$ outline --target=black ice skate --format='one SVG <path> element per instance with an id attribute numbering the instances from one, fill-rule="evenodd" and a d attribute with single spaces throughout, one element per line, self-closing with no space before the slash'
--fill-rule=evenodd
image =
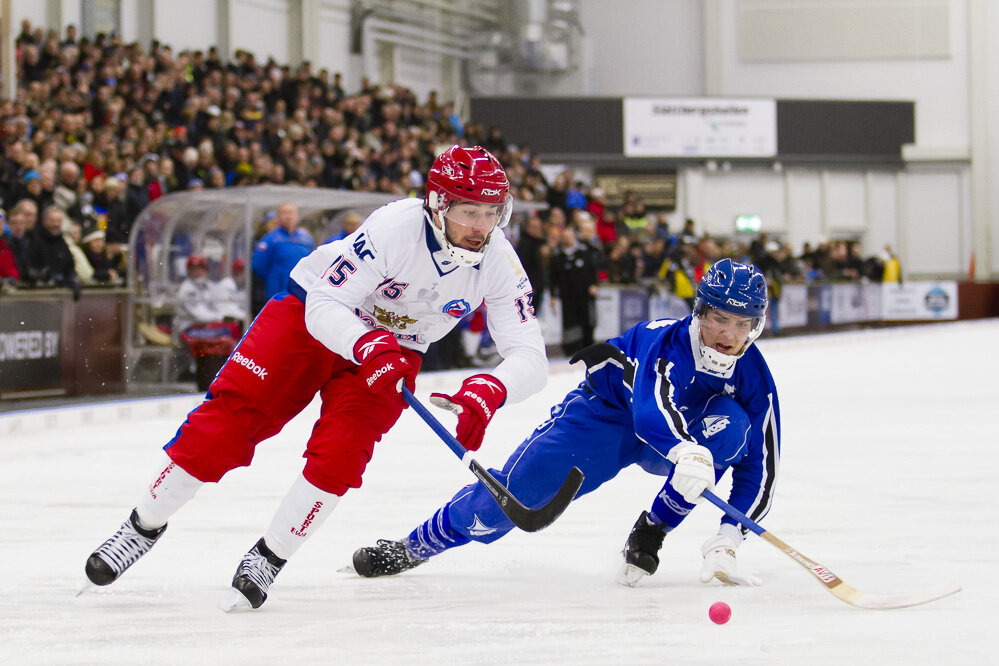
<path id="1" fill-rule="evenodd" d="M 154 530 L 148 530 L 139 526 L 137 512 L 133 509 L 129 517 L 114 534 L 90 555 L 85 566 L 86 575 L 93 584 L 100 586 L 108 585 L 116 580 L 133 564 L 141 557 L 150 550 L 166 529 L 166 525 Z"/>
<path id="2" fill-rule="evenodd" d="M 359 548 L 353 555 L 353 562 L 354 570 L 363 577 L 377 577 L 397 574 L 423 564 L 428 560 L 416 558 L 409 554 L 403 542 L 379 539 L 376 546 Z"/>
<path id="3" fill-rule="evenodd" d="M 244 556 L 233 577 L 229 596 L 221 608 L 226 611 L 257 609 L 266 601 L 269 587 L 287 561 L 278 557 L 266 545 L 263 537 Z"/>
<path id="4" fill-rule="evenodd" d="M 634 525 L 623 550 L 624 562 L 617 576 L 617 583 L 633 587 L 644 577 L 655 573 L 659 564 L 658 554 L 668 529 L 665 525 L 652 523 L 649 519 L 647 511 L 643 511 Z"/>

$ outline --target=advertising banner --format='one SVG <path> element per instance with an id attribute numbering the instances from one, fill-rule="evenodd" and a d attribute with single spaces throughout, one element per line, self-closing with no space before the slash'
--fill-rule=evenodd
<path id="1" fill-rule="evenodd" d="M 835 284 L 830 286 L 832 298 L 829 322 L 835 324 L 852 323 L 864 321 L 868 319 L 865 303 L 864 285 L 857 283 Z"/>
<path id="2" fill-rule="evenodd" d="M 769 99 L 687 98 L 629 98 L 623 100 L 624 153 L 626 157 L 749 158 L 775 157 L 777 148 L 776 100 Z"/>
<path id="3" fill-rule="evenodd" d="M 619 291 L 620 302 L 619 300 L 620 314 L 619 321 L 620 331 L 624 331 L 641 322 L 649 319 L 649 297 L 647 291 L 643 290 L 623 288 Z"/>
<path id="4" fill-rule="evenodd" d="M 907 282 L 902 284 L 888 283 L 882 285 L 882 317 L 886 320 L 909 320 L 956 319 L 958 309 L 957 286 L 956 282 Z"/>
<path id="5" fill-rule="evenodd" d="M 808 306 L 807 289 L 805 285 L 797 284 L 791 284 L 782 286 L 781 294 L 778 304 L 778 323 L 781 328 L 798 327 L 805 326 L 808 322 Z"/>
<path id="6" fill-rule="evenodd" d="M 665 319 L 682 319 L 691 313 L 691 309 L 687 302 L 671 294 L 666 293 L 658 294 L 658 293 L 649 297 L 649 305 L 648 316 L 650 320 Z"/>
<path id="7" fill-rule="evenodd" d="M 0 318 L 0 396 L 21 392 L 59 389 L 63 386 L 61 343 L 62 301 L 25 301 L 4 303 L 4 316 Z"/>
<path id="8" fill-rule="evenodd" d="M 601 341 L 618 335 L 624 330 L 620 317 L 620 290 L 616 288 L 599 287 L 596 299 L 596 322 L 594 332 L 594 341 Z"/>

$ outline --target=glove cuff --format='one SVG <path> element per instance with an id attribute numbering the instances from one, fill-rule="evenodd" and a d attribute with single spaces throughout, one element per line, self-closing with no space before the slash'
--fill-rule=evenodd
<path id="1" fill-rule="evenodd" d="M 736 548 L 744 542 L 744 536 L 740 527 L 737 525 L 730 523 L 724 522 L 719 526 L 718 535 L 727 537 L 734 543 Z"/>
<path id="2" fill-rule="evenodd" d="M 667 454 L 667 460 L 675 464 L 682 455 L 689 452 L 697 452 L 706 453 L 710 456 L 710 450 L 693 441 L 681 441 L 672 447 Z"/>
<path id="3" fill-rule="evenodd" d="M 461 389 L 472 389 L 487 401 L 491 410 L 495 410 L 504 404 L 507 396 L 507 390 L 502 382 L 497 378 L 490 374 L 483 373 L 468 377 L 462 384 Z M 460 389 L 459 394 L 463 392 Z"/>
<path id="4" fill-rule="evenodd" d="M 376 329 L 367 332 L 356 341 L 352 350 L 355 362 L 361 366 L 375 356 L 385 352 L 392 351 L 402 352 L 395 338 L 392 334 L 384 330 Z"/>
<path id="5" fill-rule="evenodd" d="M 702 556 L 707 557 L 711 552 L 721 548 L 730 550 L 733 557 L 739 545 L 729 537 L 723 534 L 719 534 L 705 541 L 701 548 Z"/>

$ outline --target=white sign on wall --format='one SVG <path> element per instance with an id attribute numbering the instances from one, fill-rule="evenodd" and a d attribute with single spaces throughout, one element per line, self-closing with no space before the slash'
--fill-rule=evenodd
<path id="1" fill-rule="evenodd" d="M 807 312 L 808 308 L 807 297 L 807 289 L 805 285 L 793 284 L 783 285 L 777 308 L 778 324 L 780 328 L 797 327 L 807 326 Z M 772 313 L 767 322 L 771 323 Z"/>
<path id="2" fill-rule="evenodd" d="M 762 158 L 775 156 L 777 149 L 776 124 L 776 101 L 771 99 L 685 98 L 629 98 L 623 100 L 624 153 L 626 157 L 735 157 Z"/>
<path id="3" fill-rule="evenodd" d="M 882 285 L 882 312 L 884 320 L 956 319 L 958 307 L 957 288 L 956 282 L 907 282 L 902 284 L 886 283 Z"/>

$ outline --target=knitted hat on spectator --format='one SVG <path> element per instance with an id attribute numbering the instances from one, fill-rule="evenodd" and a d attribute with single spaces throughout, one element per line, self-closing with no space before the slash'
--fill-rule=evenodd
<path id="1" fill-rule="evenodd" d="M 105 240 L 105 232 L 99 229 L 94 229 L 81 238 L 81 243 L 88 243 L 95 240 Z"/>
<path id="2" fill-rule="evenodd" d="M 24 175 L 22 180 L 25 185 L 33 180 L 41 179 L 39 172 L 35 170 L 28 170 Z"/>

